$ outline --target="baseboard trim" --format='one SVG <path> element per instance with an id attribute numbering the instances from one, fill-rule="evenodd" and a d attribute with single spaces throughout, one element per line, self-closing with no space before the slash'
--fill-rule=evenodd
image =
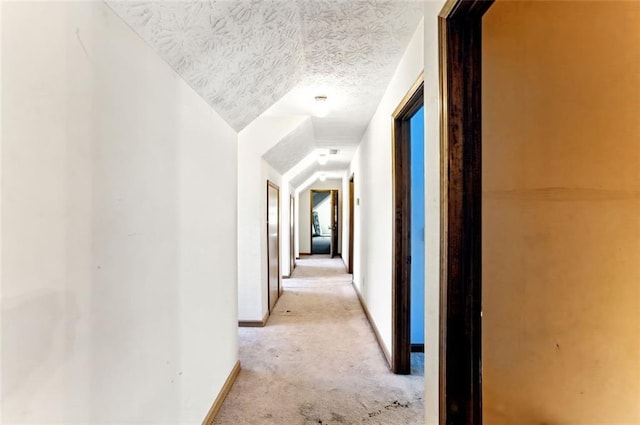
<path id="1" fill-rule="evenodd" d="M 241 369 L 241 365 L 239 359 L 235 364 L 225 382 L 220 392 L 216 398 L 208 413 L 203 422 L 203 425 L 212 425 L 214 420 L 218 413 L 224 401 L 231 389 Z"/>
<path id="2" fill-rule="evenodd" d="M 414 353 L 424 353 L 424 344 L 411 344 L 411 352 Z"/>
<path id="3" fill-rule="evenodd" d="M 389 368 L 391 369 L 392 361 L 391 356 L 384 344 L 381 336 L 379 331 L 372 318 L 364 301 L 360 292 L 352 279 L 352 285 L 356 293 L 361 306 L 369 324 L 373 331 L 377 341 L 380 349 L 387 362 Z"/>
<path id="4" fill-rule="evenodd" d="M 262 327 L 266 326 L 269 317 L 269 313 L 267 313 L 260 322 L 260 320 L 242 320 L 238 321 L 238 326 L 241 327 Z"/>
<path id="5" fill-rule="evenodd" d="M 312 254 L 309 252 L 299 252 L 299 257 L 297 257 L 297 259 L 300 259 L 300 257 L 305 256 L 309 256 Z"/>

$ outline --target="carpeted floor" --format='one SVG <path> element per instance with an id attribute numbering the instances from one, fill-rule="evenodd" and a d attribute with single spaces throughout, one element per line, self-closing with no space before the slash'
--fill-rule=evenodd
<path id="1" fill-rule="evenodd" d="M 308 257 L 299 261 L 291 279 L 284 280 L 284 293 L 277 304 L 267 326 L 263 328 L 240 328 L 240 356 L 242 370 L 221 409 L 214 423 L 218 425 L 268 424 L 287 425 L 374 424 L 423 424 L 423 379 L 420 355 L 416 356 L 414 375 L 408 376 L 395 375 L 390 372 L 365 317 L 340 259 Z"/>

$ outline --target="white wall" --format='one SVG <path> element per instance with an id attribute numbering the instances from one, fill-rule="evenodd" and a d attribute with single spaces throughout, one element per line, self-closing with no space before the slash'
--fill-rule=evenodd
<path id="1" fill-rule="evenodd" d="M 266 261 L 266 181 L 269 178 L 281 188 L 281 208 L 282 206 L 282 177 L 262 159 L 262 155 L 308 118 L 302 117 L 263 117 L 256 120 L 238 134 L 238 243 L 237 247 L 238 257 L 238 319 L 250 321 L 262 320 L 268 311 Z M 281 213 L 281 232 L 283 229 L 283 215 Z"/>
<path id="2" fill-rule="evenodd" d="M 282 277 L 290 275 L 292 271 L 290 261 L 291 250 L 290 229 L 290 198 L 294 193 L 288 180 L 283 177 L 281 180 L 280 193 L 281 217 L 280 221 L 281 237 L 280 245 L 281 253 L 281 265 L 280 274 Z M 295 219 L 294 223 L 298 222 Z"/>
<path id="3" fill-rule="evenodd" d="M 203 419 L 237 359 L 236 292 L 236 133 L 103 3 L 22 3 L 2 4 L 2 174 L 2 321 L 2 423 L 199 423 Z"/>
<path id="4" fill-rule="evenodd" d="M 409 44 L 361 141 L 348 174 L 354 173 L 356 198 L 360 198 L 360 204 L 356 208 L 355 218 L 359 227 L 355 234 L 355 260 L 354 281 L 368 307 L 372 320 L 379 331 L 387 350 L 391 352 L 392 295 L 391 290 L 392 268 L 392 222 L 393 218 L 392 193 L 392 152 L 391 135 L 392 113 L 420 75 L 423 68 L 423 27 L 421 23 Z"/>
<path id="5" fill-rule="evenodd" d="M 298 255 L 307 255 L 311 253 L 310 240 L 311 237 L 310 228 L 311 223 L 309 214 L 310 196 L 310 189 L 299 193 L 298 210 L 298 228 L 297 233 L 298 251 Z"/>
<path id="6" fill-rule="evenodd" d="M 328 179 L 323 182 L 317 181 L 304 190 L 299 195 L 299 200 L 298 207 L 299 212 L 298 219 L 298 239 L 299 253 L 308 254 L 311 252 L 311 244 L 310 195 L 310 190 L 339 190 L 338 197 L 338 211 L 340 219 L 342 218 L 343 199 L 342 186 L 342 181 L 339 179 Z M 342 236 L 342 231 L 343 223 L 339 221 L 339 238 L 338 247 L 341 248 Z"/>
<path id="7" fill-rule="evenodd" d="M 362 295 L 382 336 L 387 349 L 391 349 L 391 323 L 392 221 L 391 114 L 416 80 L 420 72 L 424 70 L 425 137 L 424 153 L 425 175 L 425 388 L 425 423 L 435 425 L 439 423 L 439 306 L 440 290 L 439 273 L 440 251 L 440 151 L 438 25 L 438 16 L 445 2 L 438 0 L 424 3 L 424 19 L 408 47 L 362 140 L 359 148 L 343 180 L 343 189 L 348 199 L 348 179 L 354 174 L 354 283 Z M 349 226 L 343 226 L 343 253 L 348 253 Z M 348 224 L 348 204 L 343 213 L 343 221 Z M 348 255 L 343 257 L 348 263 Z"/>
<path id="8" fill-rule="evenodd" d="M 425 423 L 431 425 L 439 424 L 439 352 L 440 248 L 440 116 L 439 87 L 438 24 L 438 16 L 445 2 L 441 0 L 425 2 L 424 11 L 424 82 L 425 143 L 424 145 L 425 193 L 425 368 L 424 372 L 425 386 L 424 398 L 425 402 Z"/>
<path id="9" fill-rule="evenodd" d="M 295 190 L 294 195 L 295 208 L 294 215 L 295 224 L 294 233 L 294 254 L 296 259 L 300 257 L 300 216 L 301 194 Z"/>
<path id="10" fill-rule="evenodd" d="M 344 202 L 341 215 L 341 223 L 343 223 L 340 234 L 342 242 L 341 243 L 341 255 L 346 265 L 349 265 L 349 236 L 350 238 L 349 219 L 350 209 L 349 202 L 349 187 L 351 175 L 347 169 L 344 174 L 341 180 L 341 190 Z M 354 202 L 355 204 L 355 197 Z"/>

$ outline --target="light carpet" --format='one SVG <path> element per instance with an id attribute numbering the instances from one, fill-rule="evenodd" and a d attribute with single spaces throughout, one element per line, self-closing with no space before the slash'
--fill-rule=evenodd
<path id="1" fill-rule="evenodd" d="M 240 328 L 240 358 L 243 368 L 214 422 L 218 425 L 268 424 L 289 425 L 376 424 L 424 424 L 422 357 L 417 356 L 413 375 L 404 376 L 391 374 L 351 284 L 351 275 L 346 274 L 342 260 L 336 259 L 307 257 L 298 261 L 291 279 L 284 280 L 284 292 L 273 311 L 266 328 Z"/>

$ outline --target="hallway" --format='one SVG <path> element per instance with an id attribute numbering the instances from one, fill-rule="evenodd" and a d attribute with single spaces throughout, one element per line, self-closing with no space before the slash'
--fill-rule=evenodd
<path id="1" fill-rule="evenodd" d="M 283 280 L 284 292 L 265 328 L 240 328 L 240 358 L 243 368 L 214 422 L 219 425 L 262 424 L 352 424 L 356 423 L 379 424 L 418 424 L 424 421 L 422 368 L 410 376 L 393 375 L 389 370 L 351 284 L 351 275 L 346 274 L 342 260 L 323 257 L 309 257 L 298 260 L 291 279 Z"/>

